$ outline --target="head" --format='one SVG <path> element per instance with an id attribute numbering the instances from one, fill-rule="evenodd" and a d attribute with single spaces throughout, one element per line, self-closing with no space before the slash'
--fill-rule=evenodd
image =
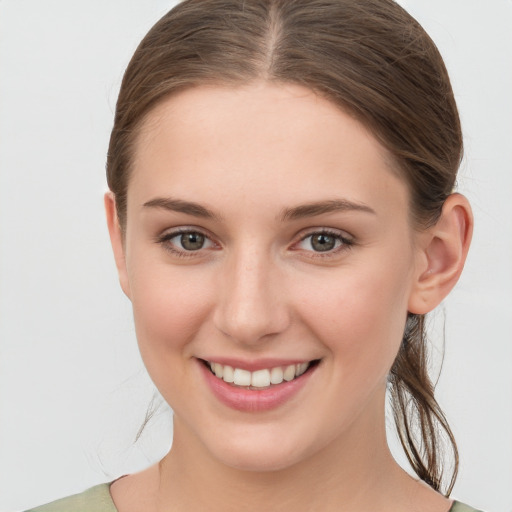
<path id="1" fill-rule="evenodd" d="M 130 222 L 129 202 L 143 182 L 144 154 L 157 138 L 167 133 L 162 119 L 175 119 L 176 124 L 194 119 L 194 104 L 221 116 L 241 110 L 254 116 L 256 126 L 266 106 L 273 102 L 280 117 L 268 112 L 275 125 L 292 115 L 285 105 L 290 98 L 306 119 L 318 121 L 323 115 L 331 128 L 350 129 L 380 158 L 382 172 L 387 174 L 381 190 L 388 190 L 387 184 L 402 198 L 406 207 L 395 211 L 410 231 L 405 239 L 422 250 L 411 252 L 411 261 L 401 271 L 408 293 L 412 282 L 419 282 L 414 299 L 405 301 L 396 315 L 398 336 L 386 374 L 400 438 L 414 470 L 431 486 L 440 490 L 442 474 L 438 429 L 445 430 L 457 458 L 455 442 L 443 414 L 435 400 L 427 369 L 423 314 L 435 307 L 455 284 L 463 264 L 472 228 L 468 207 L 461 198 L 452 194 L 462 154 L 462 137 L 457 110 L 446 69 L 434 43 L 414 19 L 391 0 L 191 0 L 187 0 L 163 17 L 141 42 L 126 71 L 119 96 L 108 155 L 107 176 L 121 242 L 125 245 Z M 459 248 L 446 242 L 441 233 L 461 231 Z M 259 211 L 264 210 L 265 191 L 256 183 L 253 187 L 261 192 L 259 204 L 246 203 Z M 305 171 L 296 177 L 283 177 L 285 185 L 309 179 Z M 288 320 L 278 317 L 272 331 L 285 331 Z M 339 112 L 340 119 L 332 123 L 331 111 Z M 449 479 L 448 492 L 454 481 L 456 469 Z M 324 182 L 330 187 L 334 182 L 329 174 Z M 235 126 L 228 114 L 227 126 Z M 216 313 L 220 332 L 221 315 Z M 291 138 L 301 135 L 292 130 Z"/>

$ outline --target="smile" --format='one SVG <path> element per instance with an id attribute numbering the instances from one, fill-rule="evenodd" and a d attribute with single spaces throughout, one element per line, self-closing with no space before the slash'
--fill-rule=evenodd
<path id="1" fill-rule="evenodd" d="M 217 400 L 232 409 L 243 412 L 260 413 L 284 406 L 294 398 L 310 382 L 320 365 L 321 359 L 306 361 L 256 361 L 237 364 L 235 360 L 221 362 L 203 359 L 195 359 L 208 387 Z"/>
<path id="2" fill-rule="evenodd" d="M 216 377 L 231 385 L 255 390 L 270 387 L 273 385 L 278 385 L 283 383 L 283 381 L 290 382 L 304 374 L 310 367 L 319 361 L 312 361 L 261 369 L 254 371 L 243 369 L 221 364 L 216 362 L 206 361 L 206 365 Z"/>

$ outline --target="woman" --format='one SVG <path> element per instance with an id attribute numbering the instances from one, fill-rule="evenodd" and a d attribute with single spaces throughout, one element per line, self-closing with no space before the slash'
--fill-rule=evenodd
<path id="1" fill-rule="evenodd" d="M 454 437 L 434 397 L 427 369 L 423 318 L 447 296 L 461 273 L 472 236 L 472 215 L 467 199 L 452 192 L 463 149 L 460 124 L 447 73 L 433 42 L 410 16 L 390 0 L 249 1 L 189 0 L 179 5 L 152 28 L 135 53 L 122 81 L 106 169 L 111 192 L 105 197 L 108 225 L 122 289 L 132 302 L 139 347 L 150 376 L 174 412 L 173 448 L 157 466 L 37 510 L 238 510 L 461 511 L 474 510 L 447 498 L 456 477 L 457 453 Z M 419 481 L 406 474 L 390 455 L 385 434 L 385 396 L 389 386 L 401 442 Z M 442 463 L 439 429 L 449 438 L 456 468 L 448 474 Z"/>

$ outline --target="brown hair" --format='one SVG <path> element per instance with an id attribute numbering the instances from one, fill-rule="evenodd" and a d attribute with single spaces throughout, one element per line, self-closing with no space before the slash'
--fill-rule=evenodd
<path id="1" fill-rule="evenodd" d="M 126 70 L 119 95 L 107 160 L 107 181 L 116 198 L 117 212 L 123 229 L 126 223 L 126 200 L 134 143 L 141 123 L 157 104 L 179 90 L 207 83 L 240 84 L 258 80 L 299 84 L 315 91 L 354 116 L 369 128 L 394 159 L 397 170 L 410 187 L 412 221 L 419 228 L 436 223 L 444 202 L 453 189 L 462 154 L 462 137 L 458 114 L 447 72 L 436 46 L 417 21 L 392 0 L 185 0 L 164 16 L 150 31 L 139 45 Z M 390 395 L 400 440 L 411 465 L 420 478 L 437 490 L 441 490 L 443 478 L 442 433 L 447 437 L 454 456 L 454 464 L 445 492 L 448 496 L 455 481 L 458 465 L 457 447 L 448 423 L 434 396 L 434 387 L 429 377 L 423 315 L 409 315 L 402 344 L 389 376 Z"/>

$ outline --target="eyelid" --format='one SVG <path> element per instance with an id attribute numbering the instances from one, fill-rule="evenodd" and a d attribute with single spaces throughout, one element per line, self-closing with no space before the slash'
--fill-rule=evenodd
<path id="1" fill-rule="evenodd" d="M 349 249 L 356 244 L 355 238 L 345 231 L 332 228 L 320 227 L 311 228 L 299 235 L 298 241 L 294 242 L 292 246 L 292 250 L 298 250 L 310 253 L 310 257 L 321 258 L 327 258 L 336 256 Z M 315 235 L 325 235 L 334 237 L 342 243 L 339 246 L 324 252 L 297 248 L 298 244 L 299 244 L 308 238 Z"/>
<path id="2" fill-rule="evenodd" d="M 217 250 L 220 246 L 207 231 L 196 226 L 181 226 L 174 228 L 170 228 L 155 237 L 155 243 L 162 245 L 166 250 L 179 257 L 192 257 L 202 255 L 204 255 L 204 252 L 213 248 Z M 188 250 L 179 248 L 169 242 L 174 238 L 186 233 L 197 233 L 202 235 L 211 245 L 208 247 L 203 247 L 195 251 Z"/>
<path id="3" fill-rule="evenodd" d="M 302 231 L 298 236 L 299 240 L 302 240 L 310 236 L 317 234 L 324 234 L 337 237 L 346 241 L 354 243 L 355 241 L 355 237 L 346 231 L 341 229 L 334 228 L 321 226 L 316 227 L 308 228 Z"/>
<path id="4" fill-rule="evenodd" d="M 308 229 L 297 235 L 298 239 L 292 243 L 290 249 L 296 251 L 301 251 L 308 254 L 308 257 L 321 258 L 327 258 L 336 256 L 340 253 L 346 251 L 356 244 L 355 238 L 345 231 L 339 229 L 323 227 L 315 227 Z M 193 257 L 204 256 L 205 251 L 220 249 L 221 246 L 208 231 L 197 226 L 180 226 L 173 228 L 169 228 L 155 237 L 154 241 L 162 246 L 171 253 L 179 257 Z M 336 247 L 330 250 L 324 252 L 305 249 L 297 247 L 301 242 L 314 235 L 325 235 L 334 237 L 341 243 Z M 197 233 L 202 235 L 209 243 L 209 247 L 203 247 L 197 250 L 188 250 L 178 248 L 175 244 L 171 244 L 170 240 L 182 234 Z"/>

